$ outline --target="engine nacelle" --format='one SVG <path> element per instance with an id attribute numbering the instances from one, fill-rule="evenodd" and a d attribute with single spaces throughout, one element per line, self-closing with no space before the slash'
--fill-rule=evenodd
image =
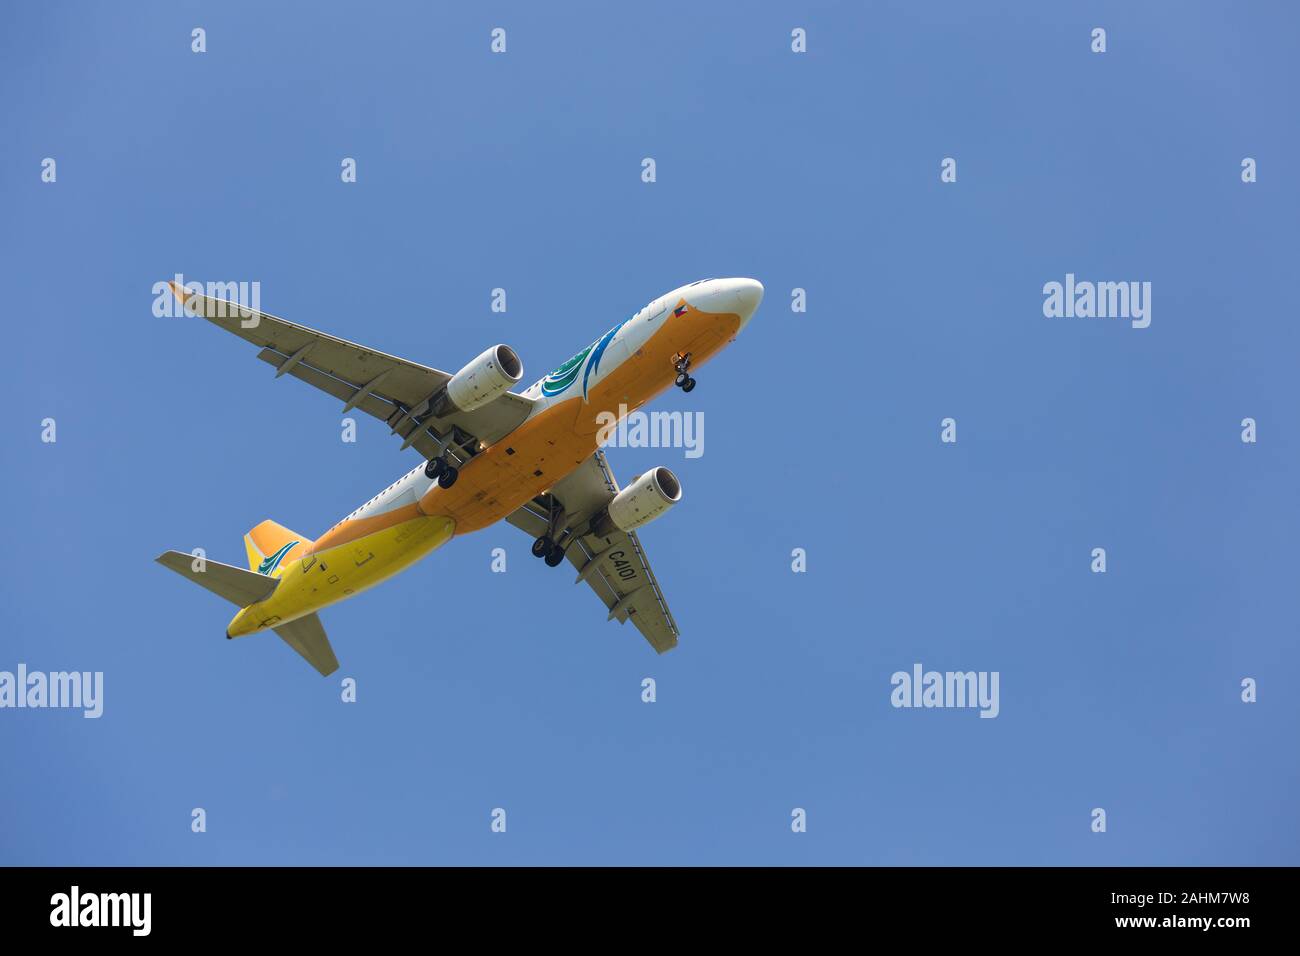
<path id="1" fill-rule="evenodd" d="M 501 344 L 489 348 L 455 374 L 430 402 L 430 410 L 436 417 L 444 417 L 456 411 L 469 412 L 485 405 L 521 381 L 523 374 L 523 365 L 517 354 L 508 346 Z"/>
<path id="2" fill-rule="evenodd" d="M 627 532 L 642 526 L 660 516 L 681 500 L 682 492 L 680 482 L 672 471 L 665 467 L 659 466 L 637 477 L 619 492 L 591 522 L 591 532 L 599 537 L 607 535 L 616 530 Z"/>

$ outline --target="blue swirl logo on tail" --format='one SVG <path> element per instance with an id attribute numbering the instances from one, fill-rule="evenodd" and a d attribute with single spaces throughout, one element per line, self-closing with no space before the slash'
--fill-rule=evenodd
<path id="1" fill-rule="evenodd" d="M 286 544 L 273 554 L 267 557 L 259 564 L 258 571 L 259 574 L 268 575 L 272 574 L 290 550 L 301 542 L 295 540 Z"/>

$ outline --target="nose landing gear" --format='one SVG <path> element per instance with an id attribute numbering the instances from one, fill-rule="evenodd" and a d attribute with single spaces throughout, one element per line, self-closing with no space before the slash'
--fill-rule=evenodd
<path id="1" fill-rule="evenodd" d="M 675 363 L 676 374 L 675 385 L 687 393 L 693 390 L 697 381 L 689 375 L 689 371 L 691 360 L 691 353 L 688 352 L 680 355 Z"/>

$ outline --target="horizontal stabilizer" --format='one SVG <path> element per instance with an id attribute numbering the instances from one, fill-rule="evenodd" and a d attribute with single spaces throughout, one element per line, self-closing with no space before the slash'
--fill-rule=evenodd
<path id="1" fill-rule="evenodd" d="M 306 660 L 323 676 L 328 676 L 339 668 L 338 661 L 317 614 L 313 613 L 275 628 L 275 632 L 291 647 Z"/>
<path id="2" fill-rule="evenodd" d="M 262 601 L 271 594 L 279 583 L 278 579 L 240 568 L 207 559 L 198 559 L 195 555 L 172 550 L 165 552 L 156 559 L 159 563 L 242 608 Z M 195 570 L 195 563 L 204 570 Z"/>

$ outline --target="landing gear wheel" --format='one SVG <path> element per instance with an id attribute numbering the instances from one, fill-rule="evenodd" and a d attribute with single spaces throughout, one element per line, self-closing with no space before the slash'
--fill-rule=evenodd
<path id="1" fill-rule="evenodd" d="M 550 538 L 546 536 L 536 538 L 531 547 L 531 553 L 536 557 L 547 557 L 554 549 L 554 545 Z"/>
<path id="2" fill-rule="evenodd" d="M 437 480 L 443 473 L 447 467 L 445 461 L 439 457 L 428 461 L 425 468 L 425 473 L 426 477 L 432 480 Z"/>
<path id="3" fill-rule="evenodd" d="M 675 380 L 675 385 L 680 388 L 685 392 L 689 392 L 694 388 L 695 380 L 689 375 L 689 371 L 691 363 L 691 353 L 687 352 L 680 355 L 674 365 L 677 374 Z"/>
<path id="4" fill-rule="evenodd" d="M 547 566 L 551 567 L 555 567 L 562 563 L 565 557 L 565 552 L 560 546 L 553 546 L 549 552 L 545 555 L 544 560 Z"/>
<path id="5" fill-rule="evenodd" d="M 441 489 L 449 489 L 456 481 L 458 477 L 458 469 L 453 466 L 446 466 L 438 478 L 438 483 Z"/>

